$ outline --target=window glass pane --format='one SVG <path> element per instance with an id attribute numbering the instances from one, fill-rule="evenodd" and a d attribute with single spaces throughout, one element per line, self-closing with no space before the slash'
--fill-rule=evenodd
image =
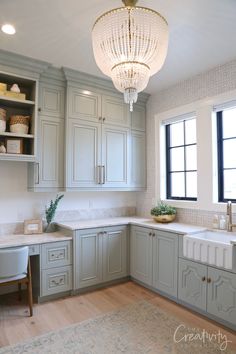
<path id="1" fill-rule="evenodd" d="M 229 139 L 231 140 L 227 140 L 223 141 L 223 148 L 224 164 L 224 168 L 236 168 L 236 139 Z"/>
<path id="2" fill-rule="evenodd" d="M 234 170 L 225 170 L 224 173 L 224 198 L 227 199 L 236 199 L 236 169 Z"/>
<path id="3" fill-rule="evenodd" d="M 196 198 L 197 196 L 197 172 L 187 172 L 186 175 L 186 197 L 191 198 Z"/>
<path id="4" fill-rule="evenodd" d="M 232 109 L 230 109 L 223 111 L 223 138 L 232 137 L 236 137 L 236 108 Z"/>
<path id="5" fill-rule="evenodd" d="M 185 144 L 189 144 L 196 143 L 196 119 L 193 119 L 185 121 Z"/>
<path id="6" fill-rule="evenodd" d="M 170 146 L 179 146 L 184 144 L 184 124 L 183 122 L 179 122 L 170 125 Z"/>
<path id="7" fill-rule="evenodd" d="M 197 156 L 196 145 L 192 145 L 194 146 L 186 146 L 186 170 L 197 170 Z"/>
<path id="8" fill-rule="evenodd" d="M 179 147 L 181 148 L 175 148 L 171 149 L 171 171 L 184 171 L 184 147 Z"/>
<path id="9" fill-rule="evenodd" d="M 182 172 L 178 173 L 172 173 L 171 176 L 171 184 L 172 188 L 171 195 L 174 197 L 185 197 L 185 184 L 184 173 L 180 173 Z"/>

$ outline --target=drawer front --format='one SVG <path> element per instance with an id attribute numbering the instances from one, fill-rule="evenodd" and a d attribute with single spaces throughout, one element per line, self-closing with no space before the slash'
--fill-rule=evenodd
<path id="1" fill-rule="evenodd" d="M 72 288 L 72 266 L 67 266 L 65 267 L 55 268 L 44 270 L 41 271 L 41 296 L 45 296 L 55 294 L 62 292 L 70 291 Z"/>
<path id="2" fill-rule="evenodd" d="M 38 245 L 32 245 L 30 246 L 29 247 L 29 256 L 38 255 L 40 254 L 40 246 Z"/>
<path id="3" fill-rule="evenodd" d="M 58 242 L 46 244 L 42 245 L 41 260 L 41 268 L 43 269 L 47 269 L 57 267 L 64 266 L 72 264 L 72 242 L 70 241 L 64 241 L 62 242 Z"/>

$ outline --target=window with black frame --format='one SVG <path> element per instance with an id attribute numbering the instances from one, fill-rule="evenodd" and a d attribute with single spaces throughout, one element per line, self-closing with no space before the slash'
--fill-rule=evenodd
<path id="1" fill-rule="evenodd" d="M 230 200 L 236 203 L 236 108 L 230 108 L 217 112 L 217 127 L 218 163 L 218 180 L 219 202 L 226 202 Z"/>
<path id="2" fill-rule="evenodd" d="M 193 118 L 179 121 L 166 125 L 166 163 L 167 185 L 167 199 L 188 200 L 197 200 L 197 153 L 196 130 L 196 119 L 194 116 Z"/>

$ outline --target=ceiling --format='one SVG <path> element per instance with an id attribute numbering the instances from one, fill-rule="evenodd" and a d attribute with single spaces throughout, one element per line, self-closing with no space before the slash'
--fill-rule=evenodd
<path id="1" fill-rule="evenodd" d="M 0 30 L 0 48 L 31 57 L 47 61 L 59 67 L 64 66 L 103 77 L 103 75 L 96 66 L 93 55 L 91 40 L 91 31 L 93 23 L 98 16 L 109 9 L 121 6 L 121 0 L 27 0 L 1 0 L 0 9 L 0 26 L 7 21 L 15 25 L 17 32 L 15 36 L 6 36 Z M 170 30 L 169 50 L 165 64 L 161 71 L 151 78 L 146 92 L 154 93 L 177 82 L 236 58 L 236 0 L 139 0 L 139 5 L 153 8 L 165 16 L 169 24 Z"/>

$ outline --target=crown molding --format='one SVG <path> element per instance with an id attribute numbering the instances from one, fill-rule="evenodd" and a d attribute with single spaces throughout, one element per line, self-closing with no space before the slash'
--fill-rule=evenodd
<path id="1" fill-rule="evenodd" d="M 116 90 L 111 80 L 106 79 L 102 78 L 89 74 L 72 69 L 65 67 L 62 68 L 66 79 L 69 83 L 74 84 L 79 83 L 80 85 L 82 84 L 91 86 L 95 88 L 102 89 L 117 94 L 122 94 L 117 90 Z M 138 94 L 138 103 L 145 104 L 146 104 L 148 100 L 150 95 L 144 92 Z"/>
<path id="2" fill-rule="evenodd" d="M 60 68 L 55 67 L 53 66 L 49 66 L 46 71 L 43 72 L 40 77 L 40 81 L 44 82 L 48 82 L 48 81 L 52 82 L 53 79 L 55 85 L 65 86 L 66 84 L 66 79 L 63 70 Z"/>
<path id="3" fill-rule="evenodd" d="M 30 76 L 35 78 L 39 78 L 40 74 L 46 70 L 51 64 L 43 61 L 31 58 L 11 52 L 3 50 L 0 49 L 0 70 L 13 73 L 17 75 L 30 75 Z"/>

